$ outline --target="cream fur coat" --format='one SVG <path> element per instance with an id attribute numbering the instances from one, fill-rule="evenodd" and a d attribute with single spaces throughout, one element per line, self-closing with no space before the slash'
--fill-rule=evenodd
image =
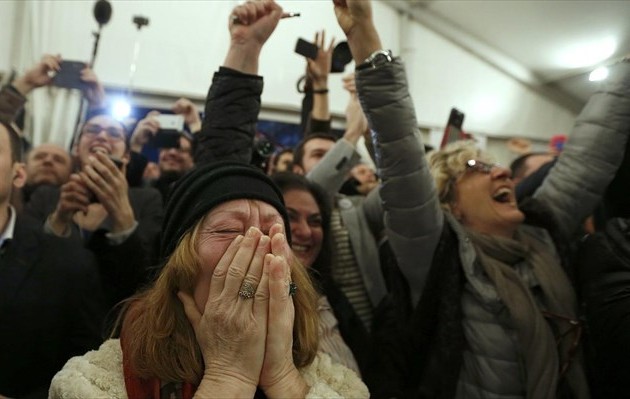
<path id="1" fill-rule="evenodd" d="M 127 397 L 123 376 L 122 361 L 122 352 L 119 340 L 113 339 L 104 342 L 98 350 L 89 352 L 82 356 L 72 358 L 66 364 L 61 371 L 56 374 L 52 381 L 49 393 L 49 398 L 57 399 L 112 398 L 121 399 Z M 301 370 L 302 375 L 310 388 L 307 398 L 369 398 L 368 388 L 354 372 L 339 364 L 333 364 L 329 356 L 320 352 L 312 364 Z"/>

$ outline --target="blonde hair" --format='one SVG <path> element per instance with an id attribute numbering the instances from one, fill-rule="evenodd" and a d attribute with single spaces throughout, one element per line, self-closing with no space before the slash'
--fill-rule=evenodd
<path id="1" fill-rule="evenodd" d="M 198 385 L 204 372 L 203 358 L 193 329 L 176 294 L 179 290 L 192 295 L 200 268 L 197 250 L 198 234 L 203 218 L 188 232 L 182 238 L 154 283 L 146 290 L 129 299 L 125 305 L 122 326 L 122 338 L 124 342 L 125 354 L 128 358 L 133 371 L 139 378 L 157 378 L 163 381 L 177 381 L 188 382 Z M 295 312 L 295 319 L 293 331 L 293 359 L 297 367 L 303 367 L 311 363 L 315 357 L 318 346 L 318 320 L 317 305 L 318 295 L 305 268 L 298 262 L 294 261 L 291 267 L 292 280 L 298 285 L 298 291 L 293 297 Z"/>
<path id="2" fill-rule="evenodd" d="M 441 205 L 444 210 L 450 211 L 450 205 L 455 199 L 455 182 L 466 170 L 466 162 L 471 159 L 486 161 L 492 161 L 489 156 L 476 146 L 475 142 L 471 140 L 465 140 L 452 143 L 439 150 L 430 152 L 427 157 L 430 170 L 435 182 L 439 198 Z"/>

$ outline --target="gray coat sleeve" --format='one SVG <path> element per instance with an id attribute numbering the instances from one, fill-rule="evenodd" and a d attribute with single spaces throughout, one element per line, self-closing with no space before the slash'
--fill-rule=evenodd
<path id="1" fill-rule="evenodd" d="M 325 155 L 319 163 L 308 173 L 307 178 L 323 187 L 324 189 L 332 198 L 338 193 L 352 168 L 357 165 L 360 160 L 360 156 L 353 145 L 343 139 L 339 139 L 335 144 Z M 365 199 L 362 205 L 362 211 L 368 222 L 371 230 L 376 238 L 383 231 L 383 210 L 381 204 L 380 194 L 378 190 L 372 190 Z"/>
<path id="2" fill-rule="evenodd" d="M 570 235 L 594 209 L 622 161 L 630 129 L 630 61 L 614 65 L 604 87 L 593 95 L 577 118 L 569 139 L 560 157 L 539 189 L 533 195 L 545 204 L 552 211 L 563 234 Z"/>
<path id="3" fill-rule="evenodd" d="M 379 192 L 384 210 L 384 222 L 387 236 L 399 266 L 409 283 L 413 304 L 417 303 L 421 295 L 437 244 L 441 234 L 444 218 L 438 199 L 435 184 L 428 168 L 403 65 L 397 58 L 395 61 L 377 68 L 358 71 L 356 75 L 356 82 L 360 100 L 370 125 L 376 156 L 376 162 L 383 182 Z"/>
<path id="4" fill-rule="evenodd" d="M 309 180 L 319 184 L 332 197 L 339 191 L 344 182 L 347 178 L 350 171 L 360 161 L 360 156 L 356 151 L 354 146 L 344 139 L 340 139 L 335 144 L 324 156 L 321 160 L 306 176 Z"/>

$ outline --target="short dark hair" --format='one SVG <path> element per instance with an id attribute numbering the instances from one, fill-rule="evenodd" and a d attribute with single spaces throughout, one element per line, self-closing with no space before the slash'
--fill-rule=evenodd
<path id="1" fill-rule="evenodd" d="M 304 137 L 297 145 L 294 151 L 294 159 L 293 164 L 303 167 L 304 147 L 307 142 L 313 139 L 322 139 L 331 141 L 335 143 L 338 139 L 336 136 L 330 133 L 313 133 Z"/>
<path id="2" fill-rule="evenodd" d="M 0 121 L 0 125 L 6 129 L 8 133 L 11 151 L 11 157 L 12 163 L 22 162 L 24 157 L 23 142 L 21 136 L 15 128 L 11 124 L 4 121 Z"/>
<path id="3" fill-rule="evenodd" d="M 278 165 L 279 160 L 281 156 L 287 153 L 291 153 L 292 154 L 294 153 L 293 149 L 289 148 L 284 148 L 286 149 L 283 149 L 276 154 L 273 160 L 273 165 L 274 167 Z"/>
<path id="4" fill-rule="evenodd" d="M 547 155 L 549 154 L 545 152 L 533 152 L 527 153 L 522 155 L 518 157 L 510 164 L 510 168 L 512 173 L 512 178 L 519 178 L 524 176 L 525 170 L 525 164 L 528 158 L 532 156 Z"/>

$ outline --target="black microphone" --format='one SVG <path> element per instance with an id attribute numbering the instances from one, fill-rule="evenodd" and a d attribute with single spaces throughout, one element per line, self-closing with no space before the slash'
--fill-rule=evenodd
<path id="1" fill-rule="evenodd" d="M 103 26 L 108 23 L 112 15 L 112 8 L 110 3 L 106 0 L 97 0 L 94 6 L 93 13 L 95 19 L 99 25 L 98 31 L 94 32 L 93 33 L 95 40 L 93 48 L 92 57 L 89 66 L 93 68 L 98 48 L 100 37 L 100 33 Z"/>
<path id="2" fill-rule="evenodd" d="M 95 3 L 93 11 L 94 17 L 100 26 L 104 25 L 108 23 L 111 17 L 112 13 L 112 8 L 110 4 L 107 0 L 99 0 Z"/>

